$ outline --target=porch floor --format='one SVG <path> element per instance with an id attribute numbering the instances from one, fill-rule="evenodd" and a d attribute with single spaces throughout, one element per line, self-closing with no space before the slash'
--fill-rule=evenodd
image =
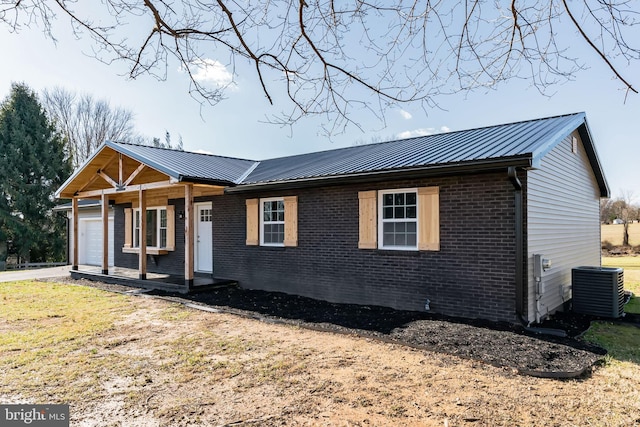
<path id="1" fill-rule="evenodd" d="M 237 282 L 233 280 L 216 278 L 210 274 L 202 273 L 195 273 L 192 285 L 188 287 L 185 282 L 184 276 L 147 272 L 146 279 L 139 279 L 139 273 L 137 269 L 131 269 L 119 267 L 109 267 L 109 274 L 103 274 L 100 267 L 85 265 L 79 265 L 77 270 L 70 270 L 71 277 L 75 279 L 84 279 L 128 286 L 139 288 L 163 290 L 168 292 L 191 293 L 200 292 L 224 286 L 236 284 Z"/>

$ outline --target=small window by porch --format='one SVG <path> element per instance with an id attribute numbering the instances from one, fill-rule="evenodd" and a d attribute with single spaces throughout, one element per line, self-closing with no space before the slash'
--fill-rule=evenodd
<path id="1" fill-rule="evenodd" d="M 146 245 L 146 253 L 153 255 L 162 255 L 175 250 L 175 211 L 173 205 L 151 207 L 146 209 L 146 218 L 147 226 L 145 239 Z M 135 209 L 127 208 L 125 211 L 125 242 L 121 252 L 125 253 L 139 253 L 140 243 L 140 209 Z"/>

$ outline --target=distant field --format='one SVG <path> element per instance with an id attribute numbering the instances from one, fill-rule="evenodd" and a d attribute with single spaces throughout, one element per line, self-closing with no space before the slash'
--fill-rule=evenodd
<path id="1" fill-rule="evenodd" d="M 623 224 L 608 224 L 606 225 L 601 225 L 601 241 L 604 242 L 606 241 L 615 246 L 622 245 L 623 239 Z M 629 225 L 629 243 L 633 246 L 640 245 L 640 223 L 634 223 Z"/>
<path id="2" fill-rule="evenodd" d="M 634 295 L 631 300 L 625 307 L 625 312 L 630 313 L 640 314 L 640 256 L 616 256 L 614 257 L 602 257 L 602 266 L 607 267 L 620 267 L 624 269 L 624 289 L 632 292 Z"/>

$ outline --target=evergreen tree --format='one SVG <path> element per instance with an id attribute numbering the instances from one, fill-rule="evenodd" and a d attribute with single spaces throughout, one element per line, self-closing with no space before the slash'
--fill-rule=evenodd
<path id="1" fill-rule="evenodd" d="M 39 262 L 64 260 L 65 235 L 64 230 L 64 218 L 51 210 L 55 204 L 54 192 L 70 174 L 71 166 L 64 149 L 65 142 L 48 119 L 35 93 L 24 84 L 14 84 L 9 95 L 0 106 L 0 241 L 0 261 L 4 260 L 2 252 L 3 246 L 7 246 L 9 252 L 17 255 L 20 262 Z"/>

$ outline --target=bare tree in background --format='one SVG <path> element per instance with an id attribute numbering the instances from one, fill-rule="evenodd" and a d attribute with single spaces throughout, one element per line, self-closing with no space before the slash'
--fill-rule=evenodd
<path id="1" fill-rule="evenodd" d="M 286 107 L 270 120 L 289 125 L 304 116 L 317 115 L 325 118 L 327 134 L 338 133 L 351 123 L 354 110 L 366 110 L 383 120 L 385 111 L 398 103 L 417 102 L 424 108 L 433 107 L 442 95 L 479 88 L 489 88 L 509 79 L 525 79 L 543 92 L 556 83 L 573 79 L 579 70 L 596 61 L 604 63 L 626 92 L 638 93 L 631 78 L 622 74 L 625 66 L 640 60 L 640 11 L 633 0 L 588 0 L 569 2 L 565 0 L 490 2 L 481 0 L 458 2 L 435 0 L 357 0 L 337 2 L 333 0 L 208 1 L 194 0 L 103 0 L 99 2 L 80 2 L 68 0 L 0 0 L 0 21 L 15 33 L 25 26 L 39 26 L 51 39 L 57 19 L 69 23 L 75 36 L 91 36 L 96 57 L 105 62 L 122 61 L 128 64 L 130 78 L 149 73 L 161 79 L 166 78 L 167 67 L 179 66 L 190 76 L 192 94 L 214 104 L 223 99 L 224 87 L 210 87 L 199 78 L 199 72 L 214 67 L 231 67 L 235 76 L 237 61 L 248 63 L 269 102 Z M 579 45 L 587 46 L 591 54 L 587 57 L 577 57 Z"/>
<path id="2" fill-rule="evenodd" d="M 51 90 L 45 89 L 42 95 L 42 101 L 49 117 L 66 138 L 68 154 L 72 160 L 72 164 L 74 169 L 84 162 L 104 141 L 109 140 L 124 142 L 135 142 L 134 121 L 134 116 L 132 112 L 120 107 L 112 107 L 107 101 L 96 99 L 88 94 L 79 95 L 62 88 L 57 87 Z"/>
<path id="3" fill-rule="evenodd" d="M 614 223 L 616 219 L 623 224 L 623 246 L 629 246 L 629 225 L 634 221 L 640 220 L 640 207 L 636 204 L 633 203 L 634 195 L 632 191 L 624 190 L 619 198 L 601 200 L 600 205 L 600 214 L 601 222 L 607 224 Z"/>
<path id="4" fill-rule="evenodd" d="M 166 129 L 164 139 L 145 136 L 135 131 L 134 115 L 131 111 L 121 107 L 112 107 L 108 101 L 94 98 L 91 94 L 79 94 L 57 87 L 51 90 L 45 89 L 41 96 L 43 105 L 50 119 L 67 140 L 66 148 L 74 169 L 88 159 L 101 144 L 107 140 L 179 150 L 183 150 L 182 136 L 178 136 L 178 141 L 173 142 L 170 134 Z"/>
<path id="5" fill-rule="evenodd" d="M 623 246 L 629 246 L 629 225 L 633 220 L 637 219 L 638 208 L 632 204 L 633 196 L 633 192 L 626 190 L 622 192 L 622 196 L 615 201 L 614 204 L 617 217 L 623 221 Z"/>

